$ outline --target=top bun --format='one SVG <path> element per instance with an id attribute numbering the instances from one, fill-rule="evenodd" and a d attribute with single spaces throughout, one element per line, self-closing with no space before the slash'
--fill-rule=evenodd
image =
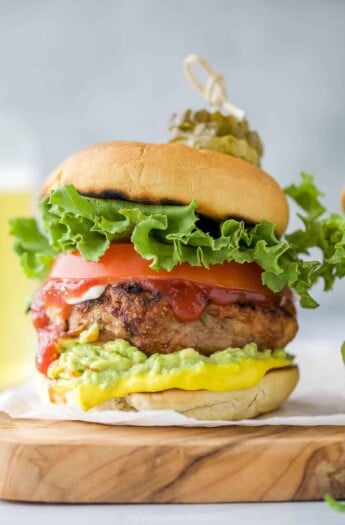
<path id="1" fill-rule="evenodd" d="M 194 199 L 198 202 L 197 212 L 216 220 L 223 220 L 229 218 L 239 218 L 254 224 L 264 220 L 272 222 L 276 225 L 276 233 L 281 236 L 287 227 L 288 219 L 288 204 L 284 193 L 276 181 L 258 167 L 240 159 L 211 150 L 193 148 L 185 145 L 172 143 L 154 144 L 121 141 L 102 143 L 77 152 L 65 160 L 47 179 L 42 189 L 42 195 L 63 184 L 73 184 L 80 193 L 94 197 L 115 198 L 147 203 L 174 204 L 188 204 Z"/>

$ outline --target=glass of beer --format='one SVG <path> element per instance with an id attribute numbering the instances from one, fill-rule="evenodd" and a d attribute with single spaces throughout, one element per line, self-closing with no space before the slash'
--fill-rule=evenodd
<path id="1" fill-rule="evenodd" d="M 20 156 L 24 150 L 19 148 L 14 152 L 13 144 L 8 144 L 11 137 L 11 128 L 1 127 L 0 132 L 0 139 L 5 139 L 0 145 L 0 390 L 19 383 L 28 378 L 33 366 L 33 332 L 31 326 L 30 317 L 27 313 L 32 287 L 25 276 L 20 265 L 19 259 L 13 250 L 13 239 L 9 234 L 9 218 L 16 216 L 25 216 L 32 215 L 31 203 L 32 199 L 32 167 L 28 161 L 16 158 L 16 153 Z"/>

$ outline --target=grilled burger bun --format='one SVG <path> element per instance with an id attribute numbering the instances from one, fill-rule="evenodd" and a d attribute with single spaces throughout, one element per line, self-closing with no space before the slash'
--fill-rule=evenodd
<path id="1" fill-rule="evenodd" d="M 254 224 L 264 220 L 272 222 L 276 225 L 276 233 L 281 236 L 285 231 L 289 217 L 288 204 L 284 193 L 276 181 L 258 167 L 238 158 L 211 150 L 200 150 L 181 144 L 150 144 L 122 141 L 99 144 L 80 151 L 67 158 L 57 169 L 53 171 L 42 188 L 42 194 L 46 194 L 52 189 L 64 184 L 73 184 L 81 194 L 96 197 L 121 199 L 145 203 L 160 204 L 188 204 L 193 200 L 197 200 L 197 212 L 218 221 L 230 218 L 239 218 Z"/>
<path id="2" fill-rule="evenodd" d="M 262 284 L 260 267 L 255 264 L 228 262 L 212 265 L 208 268 L 191 266 L 188 262 L 174 266 L 171 271 L 150 269 L 148 261 L 136 252 L 128 237 L 112 243 L 99 262 L 86 261 L 79 253 L 61 253 L 57 256 L 46 281 L 33 303 L 32 312 L 38 321 L 37 328 L 42 331 L 42 318 L 50 335 L 58 325 L 59 353 L 50 353 L 48 363 L 39 362 L 41 388 L 52 403 L 79 404 L 83 409 L 108 410 L 162 410 L 171 409 L 195 418 L 234 420 L 253 417 L 276 409 L 291 393 L 298 381 L 298 369 L 281 349 L 293 338 L 297 330 L 296 314 L 291 292 L 285 289 L 277 295 Z M 211 150 L 200 150 L 181 144 L 147 144 L 135 142 L 109 142 L 90 147 L 72 155 L 53 171 L 44 184 L 41 195 L 43 199 L 53 190 L 63 185 L 73 185 L 80 195 L 102 199 L 114 199 L 144 204 L 187 205 L 193 200 L 197 203 L 196 212 L 208 226 L 230 218 L 239 219 L 250 225 L 265 221 L 273 222 L 277 236 L 284 234 L 288 221 L 288 204 L 284 193 L 276 181 L 258 167 L 243 160 Z M 85 298 L 79 299 L 66 300 L 66 285 L 78 280 L 101 291 L 94 296 L 84 287 Z M 197 296 L 201 313 L 193 317 L 186 306 L 183 318 L 176 314 L 175 297 L 181 292 L 185 301 Z M 118 343 L 116 358 L 120 363 L 113 376 L 95 380 L 94 374 L 102 374 L 109 360 L 114 364 L 114 346 Z M 58 292 L 57 310 L 51 307 L 51 302 Z M 61 298 L 67 302 L 61 309 Z M 76 351 L 69 359 L 68 352 Z M 48 313 L 45 319 L 41 309 Z M 126 377 L 128 362 L 130 373 Z M 75 338 L 70 344 L 67 338 Z M 81 382 L 75 379 L 84 376 Z"/>

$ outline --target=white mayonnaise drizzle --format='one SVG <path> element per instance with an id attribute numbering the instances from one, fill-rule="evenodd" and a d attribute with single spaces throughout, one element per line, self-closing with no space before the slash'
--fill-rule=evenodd
<path id="1" fill-rule="evenodd" d="M 78 297 L 71 297 L 66 299 L 66 303 L 72 305 L 74 305 L 85 301 L 97 299 L 104 293 L 106 286 L 107 285 L 97 285 L 91 287 L 80 296 Z"/>

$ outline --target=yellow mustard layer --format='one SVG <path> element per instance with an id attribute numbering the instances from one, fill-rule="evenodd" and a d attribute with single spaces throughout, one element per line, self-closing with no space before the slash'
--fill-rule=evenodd
<path id="1" fill-rule="evenodd" d="M 124 397 L 132 393 L 145 392 L 156 392 L 175 388 L 185 390 L 198 390 L 227 391 L 254 387 L 258 384 L 267 372 L 272 369 L 291 366 L 291 361 L 283 358 L 269 358 L 261 360 L 247 358 L 238 363 L 216 364 L 201 363 L 197 366 L 183 370 L 178 370 L 163 374 L 158 373 L 154 371 L 147 373 L 119 379 L 114 386 L 103 388 L 96 384 L 90 384 L 66 382 L 54 385 L 53 389 L 57 394 L 73 390 L 75 401 L 84 411 L 115 397 Z"/>

